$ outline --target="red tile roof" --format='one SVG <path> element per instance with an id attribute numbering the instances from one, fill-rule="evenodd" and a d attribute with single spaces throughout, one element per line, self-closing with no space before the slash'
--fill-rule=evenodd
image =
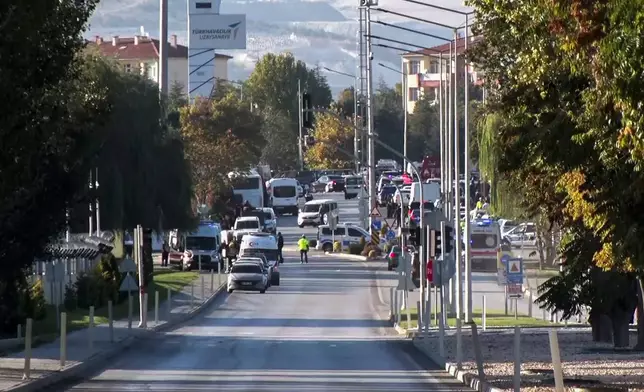
<path id="1" fill-rule="evenodd" d="M 94 41 L 88 41 L 88 47 L 97 47 L 103 55 L 117 58 L 121 60 L 147 60 L 158 59 L 159 55 L 159 40 L 144 36 L 130 37 L 112 37 L 112 39 L 104 40 L 101 36 L 96 36 Z M 169 50 L 169 58 L 188 58 L 188 47 L 176 43 L 176 35 L 173 35 L 168 46 Z M 217 53 L 216 58 L 229 59 L 233 57 Z"/>
<path id="2" fill-rule="evenodd" d="M 439 53 L 449 54 L 451 44 L 453 49 L 453 43 L 446 43 L 440 45 L 425 49 L 406 53 L 402 56 L 424 55 L 431 56 L 441 54 Z M 459 56 L 465 52 L 465 37 L 459 37 L 456 41 L 456 51 Z M 478 36 L 469 37 L 469 42 L 468 46 L 471 46 L 475 44 L 480 41 L 484 37 Z"/>

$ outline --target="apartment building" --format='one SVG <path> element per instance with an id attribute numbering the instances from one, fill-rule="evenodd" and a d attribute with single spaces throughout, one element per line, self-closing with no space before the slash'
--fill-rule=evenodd
<path id="1" fill-rule="evenodd" d="M 444 84 L 454 80 L 454 69 L 457 69 L 458 83 L 463 83 L 465 74 L 463 70 L 464 66 L 465 39 L 461 37 L 456 40 L 456 61 L 450 61 L 450 42 L 420 51 L 407 53 L 402 56 L 403 72 L 405 74 L 407 107 L 408 113 L 413 113 L 416 103 L 422 97 L 426 97 L 437 102 L 441 76 Z M 481 84 L 481 76 L 470 64 L 468 73 L 471 83 Z M 474 44 L 480 39 L 477 37 L 470 37 L 468 47 Z M 443 61 L 441 68 L 441 52 Z"/>
<path id="2" fill-rule="evenodd" d="M 159 40 L 151 38 L 146 34 L 130 37 L 113 36 L 108 41 L 97 35 L 93 41 L 88 42 L 89 47 L 96 47 L 103 55 L 115 58 L 123 68 L 125 72 L 137 72 L 148 77 L 158 83 L 159 79 Z M 182 85 L 186 94 L 188 93 L 188 47 L 178 44 L 176 35 L 172 35 L 169 42 L 168 69 L 168 79 L 171 86 L 177 82 Z M 221 54 L 216 54 L 215 63 L 214 77 L 221 80 L 228 80 L 228 61 L 233 57 Z"/>

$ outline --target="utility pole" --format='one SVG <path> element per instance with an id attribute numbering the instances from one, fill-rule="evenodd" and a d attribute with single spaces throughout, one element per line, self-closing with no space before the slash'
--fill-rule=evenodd
<path id="1" fill-rule="evenodd" d="M 454 190 L 455 185 L 454 172 L 454 148 L 453 107 L 454 100 L 453 96 L 454 56 L 454 51 L 452 46 L 453 40 L 450 44 L 450 49 L 449 62 L 447 68 L 447 75 L 449 79 L 446 88 L 446 115 L 447 119 L 446 130 L 448 134 L 447 142 L 448 168 L 448 220 L 453 223 L 455 218 L 454 214 L 456 207 L 454 200 L 455 195 Z M 448 297 L 450 306 L 450 315 L 455 312 L 456 293 L 455 288 L 457 277 L 453 276 L 449 278 Z M 458 256 L 455 253 L 455 260 L 458 260 Z M 454 230 L 457 230 L 456 225 Z"/>
<path id="2" fill-rule="evenodd" d="M 403 147 L 403 155 L 407 157 L 408 155 L 408 118 L 407 95 L 407 80 L 408 78 L 407 69 L 405 66 L 404 59 L 401 55 L 401 70 L 402 78 L 401 89 L 402 105 L 404 112 Z M 403 171 L 407 171 L 405 169 L 407 165 L 403 159 Z"/>
<path id="3" fill-rule="evenodd" d="M 160 25 L 159 48 L 159 61 L 158 76 L 160 97 L 164 98 L 167 97 L 168 91 L 168 24 L 168 0 L 160 0 Z"/>
<path id="4" fill-rule="evenodd" d="M 99 187 L 98 174 L 98 166 L 95 170 L 95 189 L 96 221 L 96 236 L 100 235 L 101 230 L 100 217 L 100 213 L 99 196 L 98 191 Z"/>
<path id="5" fill-rule="evenodd" d="M 447 196 L 446 195 L 448 188 L 446 182 L 446 178 L 445 149 L 445 136 L 443 130 L 444 123 L 443 112 L 443 58 L 442 51 L 439 55 L 439 88 L 438 92 L 439 110 L 439 134 L 440 156 L 441 189 L 442 202 L 444 215 L 448 214 L 445 210 Z"/>
<path id="6" fill-rule="evenodd" d="M 93 172 L 90 168 L 89 179 L 89 193 L 90 197 L 89 208 L 89 228 L 88 233 L 90 237 L 94 234 L 93 219 L 94 221 L 93 200 L 90 198 L 93 197 Z"/>
<path id="7" fill-rule="evenodd" d="M 367 60 L 366 64 L 367 78 L 367 124 L 368 136 L 367 140 L 368 150 L 368 166 L 369 198 L 369 210 L 375 206 L 376 183 L 375 162 L 374 119 L 373 96 L 372 54 L 371 13 L 371 1 L 369 0 L 366 7 L 366 38 Z M 373 219 L 369 213 L 369 230 L 371 235 L 373 232 Z"/>
<path id="8" fill-rule="evenodd" d="M 304 170 L 303 151 L 303 145 L 304 141 L 303 132 L 303 113 L 302 109 L 303 107 L 301 87 L 301 81 L 302 80 L 298 79 L 298 91 L 297 95 L 298 95 L 299 128 L 298 146 L 299 162 L 300 170 Z"/>
<path id="9" fill-rule="evenodd" d="M 454 75 L 454 138 L 455 186 L 455 242 L 456 280 L 455 284 L 456 296 L 456 317 L 460 319 L 462 317 L 463 303 L 462 299 L 463 295 L 462 287 L 461 242 L 462 233 L 460 223 L 460 172 L 459 168 L 460 152 L 460 135 L 458 117 L 458 32 L 455 28 L 454 33 L 455 42 L 454 55 L 455 60 Z"/>
<path id="10" fill-rule="evenodd" d="M 470 85 L 469 78 L 469 62 L 467 57 L 468 45 L 468 31 L 469 17 L 465 14 L 464 51 L 464 99 L 465 103 L 464 112 L 464 126 L 465 130 L 464 141 L 464 181 L 465 203 L 465 293 L 465 322 L 468 323 L 472 321 L 472 277 L 470 247 L 470 175 L 470 161 L 469 152 L 470 148 L 469 133 L 469 89 Z"/>

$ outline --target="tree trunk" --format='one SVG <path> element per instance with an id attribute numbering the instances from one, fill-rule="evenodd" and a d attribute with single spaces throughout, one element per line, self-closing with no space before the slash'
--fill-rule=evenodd
<path id="1" fill-rule="evenodd" d="M 613 333 L 613 342 L 614 348 L 626 348 L 630 346 L 629 338 L 629 334 L 630 320 L 632 316 L 629 312 L 618 311 L 614 311 L 611 319 L 612 323 Z"/>
<path id="2" fill-rule="evenodd" d="M 611 320 L 606 314 L 602 314 L 594 313 L 591 309 L 591 314 L 589 318 L 589 321 L 591 325 L 592 337 L 593 341 L 596 342 L 611 343 L 613 340 L 613 329 L 612 325 Z"/>
<path id="3" fill-rule="evenodd" d="M 644 351 L 644 283 L 642 278 L 638 276 L 637 281 L 638 287 L 637 292 L 638 300 L 637 311 L 637 342 L 633 350 Z"/>
<path id="4" fill-rule="evenodd" d="M 539 255 L 539 270 L 542 270 L 544 266 L 545 259 L 544 248 L 544 237 L 541 230 L 539 226 L 537 226 L 536 234 L 537 238 L 536 244 L 537 248 L 537 251 Z"/>

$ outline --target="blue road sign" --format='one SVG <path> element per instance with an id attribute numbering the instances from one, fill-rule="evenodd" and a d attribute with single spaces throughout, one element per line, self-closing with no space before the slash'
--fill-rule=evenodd
<path id="1" fill-rule="evenodd" d="M 379 230 L 381 230 L 382 226 L 382 221 L 374 219 L 372 221 L 372 225 L 374 229 Z"/>
<path id="2" fill-rule="evenodd" d="M 507 284 L 523 284 L 523 260 L 520 258 L 511 258 L 507 260 L 506 271 L 507 280 Z"/>
<path id="3" fill-rule="evenodd" d="M 395 238 L 396 234 L 393 230 L 390 229 L 386 234 L 386 235 L 387 240 L 393 240 Z"/>

